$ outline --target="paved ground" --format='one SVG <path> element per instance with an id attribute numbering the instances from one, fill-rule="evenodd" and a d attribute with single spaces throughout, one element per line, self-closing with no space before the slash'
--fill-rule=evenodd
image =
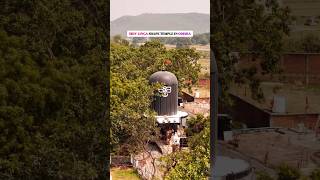
<path id="1" fill-rule="evenodd" d="M 314 133 L 300 134 L 294 132 L 286 129 L 281 129 L 282 134 L 275 132 L 257 132 L 245 134 L 241 134 L 238 136 L 239 142 L 239 146 L 233 150 L 230 145 L 223 144 L 218 151 L 220 153 L 241 158 L 248 161 L 258 170 L 265 170 L 269 173 L 275 175 L 274 169 L 282 163 L 285 163 L 292 166 L 300 169 L 304 175 L 310 174 L 310 172 L 317 166 L 312 159 L 314 153 L 320 151 L 320 141 L 316 138 Z"/>
<path id="2" fill-rule="evenodd" d="M 231 149 L 224 144 L 223 143 L 219 143 L 219 144 L 217 147 L 217 155 L 221 155 L 230 157 L 244 160 L 248 162 L 253 169 L 252 171 L 254 171 L 245 179 L 256 179 L 256 172 L 260 171 L 264 171 L 271 175 L 271 176 L 276 177 L 276 171 L 263 165 L 262 163 L 246 154 Z"/>

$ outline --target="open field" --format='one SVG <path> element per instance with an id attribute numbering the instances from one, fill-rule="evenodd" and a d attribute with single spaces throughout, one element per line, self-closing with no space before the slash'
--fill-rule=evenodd
<path id="1" fill-rule="evenodd" d="M 209 52 L 210 50 L 210 46 L 208 45 L 191 45 L 188 47 L 193 48 L 194 48 L 199 51 L 204 51 Z M 173 49 L 176 48 L 176 45 L 169 44 L 165 44 L 165 47 L 169 49 Z"/>
<path id="2" fill-rule="evenodd" d="M 194 48 L 198 50 L 199 51 L 210 51 L 210 46 L 208 45 L 191 45 L 190 48 Z"/>
<path id="3" fill-rule="evenodd" d="M 210 60 L 208 59 L 199 59 L 199 61 L 198 61 L 201 66 L 200 77 L 201 78 L 210 78 Z"/>
<path id="4" fill-rule="evenodd" d="M 139 180 L 142 178 L 140 178 L 135 170 L 131 168 L 111 168 L 111 172 L 112 178 L 114 180 Z"/>

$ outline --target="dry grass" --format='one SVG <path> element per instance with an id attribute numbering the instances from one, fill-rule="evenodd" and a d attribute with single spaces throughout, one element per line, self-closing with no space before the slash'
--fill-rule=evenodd
<path id="1" fill-rule="evenodd" d="M 210 51 L 210 46 L 208 45 L 191 45 L 190 48 L 195 48 L 196 50 L 203 51 Z"/>
<path id="2" fill-rule="evenodd" d="M 201 45 L 191 45 L 188 47 L 193 48 L 194 48 L 198 51 L 208 51 L 206 52 L 210 51 L 210 46 L 208 45 L 203 45 L 205 46 Z M 172 49 L 176 48 L 176 45 L 166 44 L 165 43 L 165 47 L 168 49 Z"/>
<path id="3" fill-rule="evenodd" d="M 209 79 L 210 75 L 210 60 L 208 59 L 199 59 L 198 63 L 201 65 L 200 77 L 203 76 L 208 76 Z"/>
<path id="4" fill-rule="evenodd" d="M 132 168 L 120 168 L 116 167 L 118 168 L 111 168 L 111 172 L 112 178 L 114 180 L 139 180 L 141 179 L 138 175 L 136 171 Z"/>

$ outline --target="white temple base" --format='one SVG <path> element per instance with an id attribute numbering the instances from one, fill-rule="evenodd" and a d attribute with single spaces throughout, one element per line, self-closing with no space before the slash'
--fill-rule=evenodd
<path id="1" fill-rule="evenodd" d="M 170 123 L 181 123 L 182 118 L 184 118 L 188 116 L 188 113 L 186 112 L 178 111 L 176 115 L 166 116 L 156 116 L 156 119 L 159 124 Z"/>

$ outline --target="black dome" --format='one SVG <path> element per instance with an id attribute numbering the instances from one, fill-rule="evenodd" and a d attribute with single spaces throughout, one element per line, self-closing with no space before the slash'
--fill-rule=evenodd
<path id="1" fill-rule="evenodd" d="M 178 81 L 176 77 L 173 73 L 166 71 L 158 71 L 151 75 L 149 79 L 149 83 L 152 84 L 157 83 L 161 83 L 164 85 L 156 91 L 153 98 L 152 103 L 151 105 L 153 110 L 160 116 L 167 115 L 173 115 L 177 114 L 178 100 Z"/>
<path id="2" fill-rule="evenodd" d="M 176 77 L 173 73 L 166 71 L 159 71 L 154 73 L 150 76 L 149 81 L 151 83 L 155 83 L 159 82 L 160 83 L 164 83 L 166 85 L 177 85 L 178 83 L 178 81 Z"/>

